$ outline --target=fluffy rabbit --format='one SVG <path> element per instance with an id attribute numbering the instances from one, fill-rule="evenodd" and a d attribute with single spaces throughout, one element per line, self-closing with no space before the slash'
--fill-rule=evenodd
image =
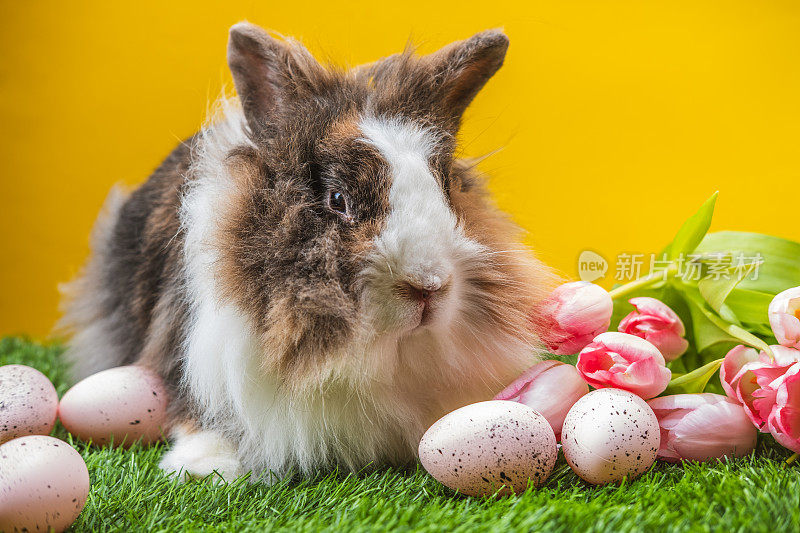
<path id="1" fill-rule="evenodd" d="M 202 476 L 215 472 L 227 480 L 248 473 L 312 472 L 337 466 L 346 469 L 413 462 L 420 436 L 433 421 L 454 408 L 490 397 L 536 359 L 541 348 L 534 327 L 540 302 L 549 289 L 550 273 L 521 243 L 518 228 L 489 200 L 482 180 L 469 163 L 453 157 L 462 113 L 503 62 L 509 40 L 501 31 L 487 31 L 423 57 L 409 51 L 348 71 L 322 66 L 298 42 L 274 38 L 256 26 L 240 22 L 229 31 L 228 60 L 239 99 L 221 100 L 217 116 L 195 136 L 180 144 L 144 184 L 132 192 L 113 191 L 92 235 L 92 254 L 81 276 L 66 287 L 63 325 L 73 333 L 68 353 L 78 377 L 127 363 L 147 365 L 161 374 L 171 390 L 169 434 L 172 444 L 160 463 L 164 470 Z"/>

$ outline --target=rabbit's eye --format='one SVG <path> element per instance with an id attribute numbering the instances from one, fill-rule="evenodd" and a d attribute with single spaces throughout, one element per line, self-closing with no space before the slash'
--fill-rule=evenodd
<path id="1" fill-rule="evenodd" d="M 348 215 L 347 203 L 346 199 L 343 193 L 336 191 L 330 191 L 328 200 L 328 204 L 330 208 L 334 211 L 343 215 Z"/>

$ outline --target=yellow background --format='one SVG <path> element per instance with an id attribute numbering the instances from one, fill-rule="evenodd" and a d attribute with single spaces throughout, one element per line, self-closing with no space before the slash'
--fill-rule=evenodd
<path id="1" fill-rule="evenodd" d="M 799 240 L 798 197 L 800 169 L 800 4 L 792 0 L 654 1 L 439 2 L 426 1 L 333 3 L 328 1 L 280 2 L 96 2 L 4 2 L 0 39 L 0 334 L 24 332 L 46 336 L 57 315 L 57 284 L 74 275 L 87 254 L 89 229 L 111 183 L 140 183 L 180 139 L 192 134 L 202 123 L 207 105 L 230 80 L 225 64 L 226 28 L 242 18 L 303 40 L 316 55 L 352 65 L 399 51 L 410 36 L 425 52 L 488 27 L 504 27 L 512 40 L 506 64 L 469 110 L 462 139 L 466 155 L 479 155 L 504 146 L 482 166 L 494 176 L 493 189 L 500 203 L 530 232 L 529 241 L 544 259 L 566 274 L 575 277 L 577 255 L 584 249 L 596 250 L 611 260 L 620 252 L 653 252 L 663 247 L 683 220 L 717 188 L 721 193 L 713 229 L 747 229 Z"/>

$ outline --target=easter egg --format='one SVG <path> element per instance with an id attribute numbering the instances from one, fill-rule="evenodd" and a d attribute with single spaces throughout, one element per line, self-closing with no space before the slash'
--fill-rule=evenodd
<path id="1" fill-rule="evenodd" d="M 44 435 L 49 434 L 55 423 L 58 404 L 58 398 L 55 388 L 46 376 L 34 368 L 22 365 L 5 365 L 0 368 L 0 444 L 17 437 L 36 434 Z"/>
<path id="2" fill-rule="evenodd" d="M 59 404 L 59 418 L 66 429 L 83 440 L 92 440 L 94 444 L 105 445 L 112 441 L 118 445 L 128 446 L 139 439 L 145 444 L 159 440 L 162 435 L 161 427 L 165 422 L 168 399 L 164 385 L 159 376 L 149 369 L 139 366 L 125 366 L 109 369 L 87 377 L 69 389 Z"/>
<path id="3" fill-rule="evenodd" d="M 419 445 L 419 458 L 424 468 L 436 479 L 445 485 L 464 494 L 473 496 L 521 492 L 526 489 L 530 479 L 536 487 L 543 483 L 553 470 L 558 455 L 554 432 L 545 418 L 534 410 L 520 403 L 499 400 L 481 402 L 465 406 L 446 415 L 433 424 L 423 436 Z"/>
<path id="4" fill-rule="evenodd" d="M 90 489 L 90 481 L 86 464 L 78 452 L 64 441 L 49 436 L 36 435 L 17 438 L 0 446 L 0 531 L 47 531 L 51 529 L 62 531 L 71 525 L 84 507 Z"/>
<path id="5" fill-rule="evenodd" d="M 622 480 L 626 476 L 630 479 L 637 477 L 649 469 L 655 460 L 660 443 L 660 431 L 658 421 L 653 411 L 642 398 L 632 393 L 618 389 L 607 388 L 593 391 L 580 399 L 570 410 L 564 422 L 562 437 L 562 447 L 566 460 L 576 474 L 591 484 L 604 484 Z"/>

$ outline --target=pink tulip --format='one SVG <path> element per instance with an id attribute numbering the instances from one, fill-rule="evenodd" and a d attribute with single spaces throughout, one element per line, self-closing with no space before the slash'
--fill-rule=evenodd
<path id="1" fill-rule="evenodd" d="M 665 367 L 665 360 L 660 351 L 651 343 L 637 336 L 616 332 L 607 332 L 598 336 L 580 352 L 577 364 L 577 368 L 587 383 L 596 388 L 605 388 L 609 387 L 623 389 L 648 399 L 656 396 L 665 390 L 671 378 L 671 371 Z"/>
<path id="2" fill-rule="evenodd" d="M 543 306 L 543 340 L 551 352 L 558 355 L 569 355 L 577 353 L 584 347 L 591 342 L 594 337 L 607 330 L 610 324 L 613 307 L 612 299 L 606 290 L 592 283 L 579 281 L 561 285 L 555 289 Z"/>
<path id="3" fill-rule="evenodd" d="M 757 439 L 757 432 L 739 404 L 725 396 L 708 393 L 700 394 L 680 394 L 656 398 L 648 402 L 658 418 L 661 431 L 661 444 L 657 457 L 672 462 L 687 460 L 703 462 L 726 457 L 742 457 L 749 454 L 754 450 Z"/>
<path id="4" fill-rule="evenodd" d="M 638 336 L 650 342 L 658 348 L 667 361 L 671 361 L 677 358 L 687 350 L 689 343 L 683 336 L 685 335 L 685 327 L 678 315 L 664 303 L 654 298 L 646 297 L 639 297 L 628 300 L 636 308 L 621 321 L 618 327 L 618 331 Z"/>
<path id="5" fill-rule="evenodd" d="M 792 366 L 800 361 L 800 351 L 780 346 L 770 346 L 775 358 L 773 361 L 764 351 L 760 353 L 754 349 L 739 345 L 728 352 L 720 369 L 720 381 L 727 395 L 732 399 L 742 404 L 746 414 L 757 428 L 764 430 L 774 406 L 774 396 L 766 396 L 766 392 L 759 392 L 776 380 L 782 377 Z"/>
<path id="6" fill-rule="evenodd" d="M 588 386 L 583 380 L 575 367 L 558 361 L 549 360 L 538 363 L 529 369 L 496 396 L 494 400 L 505 400 L 518 402 L 533 408 L 545 417 L 550 424 L 559 440 L 565 417 L 572 406 L 583 396 L 589 392 Z"/>
<path id="7" fill-rule="evenodd" d="M 784 291 L 777 295 L 772 301 L 769 306 L 768 311 L 769 320 L 774 334 L 779 343 L 784 346 L 800 349 L 800 287 L 796 287 Z"/>

